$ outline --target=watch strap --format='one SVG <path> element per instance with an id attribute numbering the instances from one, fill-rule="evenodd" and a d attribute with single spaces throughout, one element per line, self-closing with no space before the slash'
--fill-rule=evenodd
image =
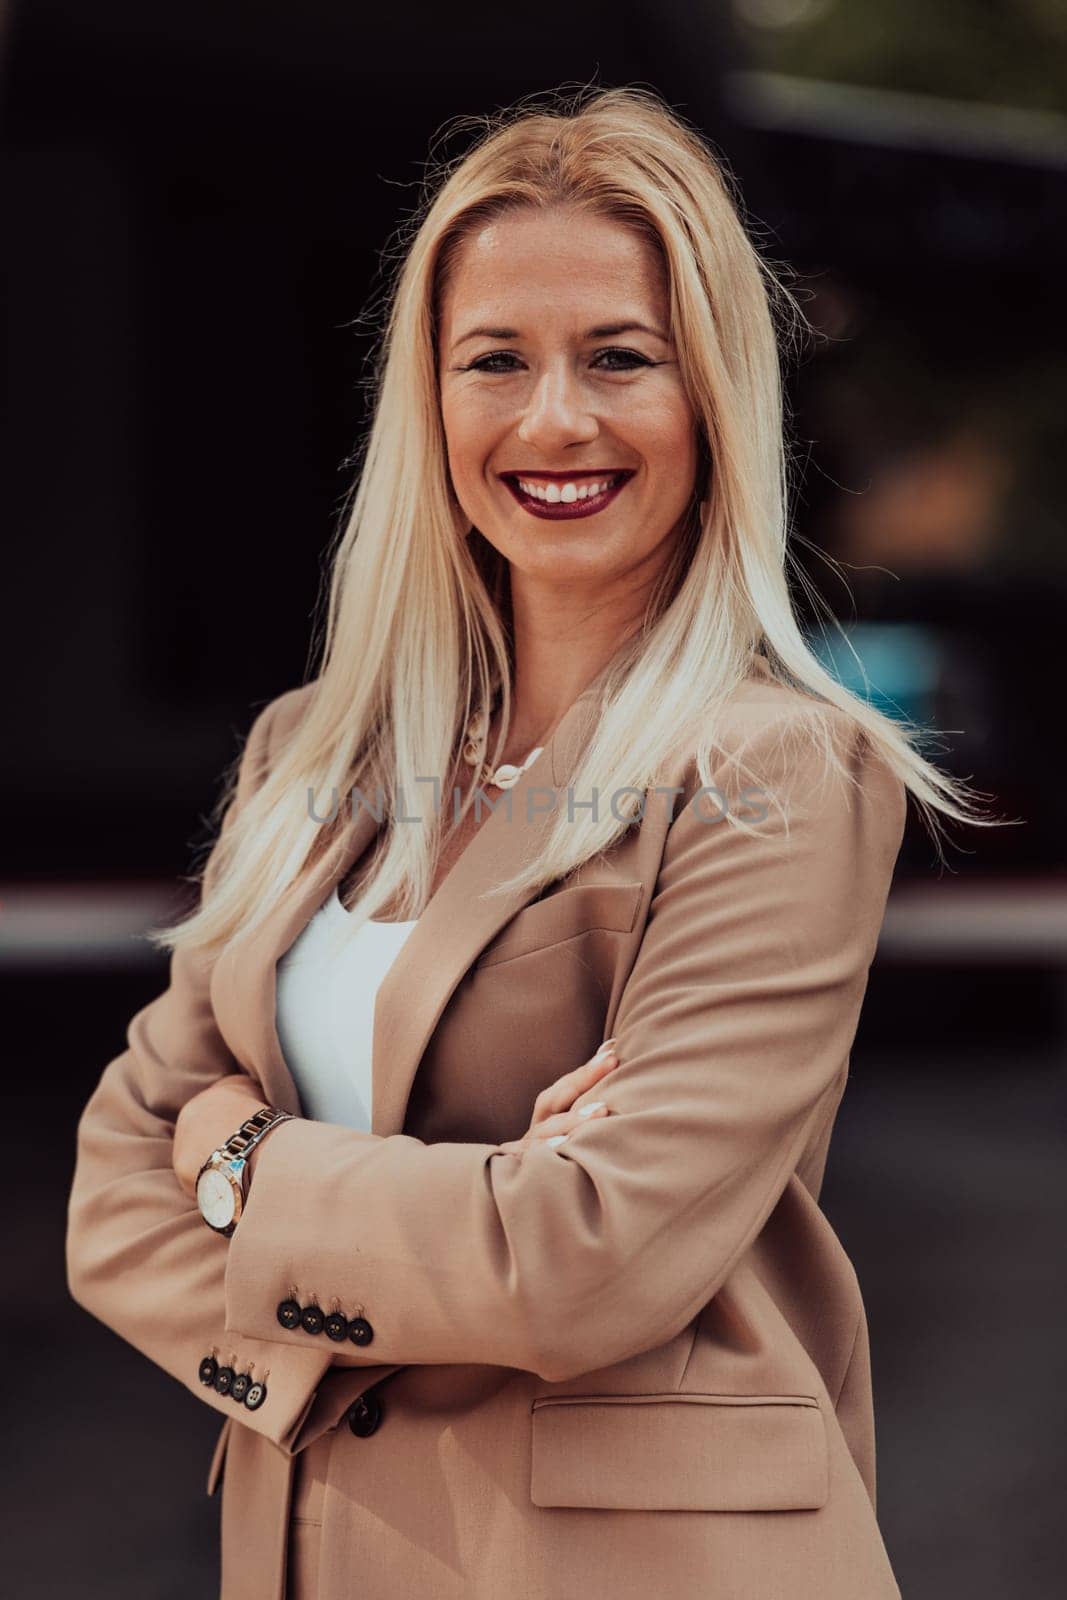
<path id="1" fill-rule="evenodd" d="M 218 1153 L 228 1158 L 244 1157 L 275 1127 L 286 1120 L 292 1120 L 292 1114 L 277 1107 L 265 1105 L 245 1121 L 219 1149 Z"/>
<path id="2" fill-rule="evenodd" d="M 211 1223 L 203 1211 L 204 1219 L 214 1231 L 228 1237 L 232 1236 L 242 1211 L 247 1192 L 249 1171 L 246 1157 L 269 1132 L 286 1120 L 292 1120 L 292 1114 L 267 1104 L 248 1118 L 225 1143 L 213 1152 L 203 1164 L 197 1176 L 197 1185 L 204 1172 L 211 1168 L 222 1171 L 235 1190 L 235 1215 L 227 1225 L 221 1226 Z"/>

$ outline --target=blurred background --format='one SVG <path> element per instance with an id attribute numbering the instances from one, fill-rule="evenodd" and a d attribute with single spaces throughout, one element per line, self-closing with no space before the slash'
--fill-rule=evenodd
<path id="1" fill-rule="evenodd" d="M 153 0 L 0 0 L 0 194 L 5 222 L 0 503 L 11 565 L 3 596 L 4 693 L 0 971 L 9 1052 L 7 1175 L 17 1186 L 2 1339 L 9 1387 L 4 1583 L 11 1595 L 176 1600 L 217 1594 L 218 1503 L 203 1492 L 219 1417 L 67 1299 L 62 1246 L 76 1119 L 135 1011 L 166 984 L 166 963 L 139 935 L 176 906 L 224 769 L 262 704 L 303 680 L 325 549 L 336 528 L 366 410 L 370 330 L 357 319 L 379 287 L 380 250 L 414 203 L 430 146 L 446 121 L 567 83 L 644 84 L 700 126 L 738 177 L 755 241 L 790 281 L 818 335 L 790 372 L 798 604 L 825 659 L 850 686 L 942 733 L 931 755 L 981 789 L 1014 827 L 955 831 L 944 869 L 917 817 L 910 819 L 832 1151 L 822 1204 L 857 1265 L 870 1319 L 879 1448 L 879 1524 L 907 1600 L 1043 1600 L 1061 1592 L 1064 1345 L 1062 1102 L 1067 1011 L 1067 854 L 1063 826 L 1064 376 L 1067 371 L 1067 12 L 1061 0 L 678 0 L 544 1 L 534 13 L 481 4 L 359 7 L 336 0 Z M 59 1453 L 70 1494 L 58 1525 L 51 1487 Z M 851 651 L 811 603 L 817 593 L 842 622 Z"/>

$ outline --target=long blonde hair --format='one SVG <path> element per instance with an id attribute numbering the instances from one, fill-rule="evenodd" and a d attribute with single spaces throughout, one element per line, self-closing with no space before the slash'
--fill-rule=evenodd
<path id="1" fill-rule="evenodd" d="M 937 812 L 984 825 L 965 784 L 938 770 L 913 748 L 925 731 L 888 717 L 844 688 L 813 656 L 794 615 L 788 584 L 789 478 L 779 350 L 807 326 L 796 300 L 750 241 L 729 173 L 694 130 L 649 90 L 625 87 L 585 89 L 453 124 L 480 134 L 466 154 L 431 171 L 413 216 L 400 228 L 373 386 L 373 413 L 349 507 L 334 546 L 319 669 L 304 713 L 264 781 L 219 839 L 199 910 L 151 937 L 157 945 L 211 952 L 261 921 L 346 820 L 344 805 L 329 827 L 313 816 L 307 796 L 349 795 L 378 762 L 409 805 L 423 797 L 419 826 L 389 826 L 358 908 L 359 922 L 396 898 L 402 916 L 418 916 L 429 894 L 441 829 L 424 777 L 450 772 L 468 719 L 500 689 L 505 733 L 511 704 L 507 564 L 463 515 L 451 489 L 438 395 L 437 337 L 441 295 L 458 248 L 473 229 L 507 208 L 568 205 L 623 222 L 653 243 L 666 267 L 671 328 L 687 393 L 700 424 L 701 468 L 688 517 L 643 620 L 601 675 L 601 710 L 570 781 L 582 795 L 660 784 L 681 750 L 695 755 L 701 783 L 711 785 L 716 717 L 760 649 L 780 682 L 850 714 L 913 795 L 929 825 Z M 534 892 L 610 846 L 631 823 L 607 811 L 559 814 L 522 874 L 485 892 L 522 885 Z M 213 814 L 217 822 L 232 799 L 236 762 Z"/>

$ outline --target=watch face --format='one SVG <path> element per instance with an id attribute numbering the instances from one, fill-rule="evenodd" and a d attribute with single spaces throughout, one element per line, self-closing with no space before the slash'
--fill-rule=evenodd
<path id="1" fill-rule="evenodd" d="M 236 1200 L 235 1190 L 228 1178 L 218 1169 L 209 1167 L 199 1177 L 196 1190 L 197 1202 L 202 1215 L 211 1226 L 217 1229 L 227 1227 L 234 1219 Z"/>

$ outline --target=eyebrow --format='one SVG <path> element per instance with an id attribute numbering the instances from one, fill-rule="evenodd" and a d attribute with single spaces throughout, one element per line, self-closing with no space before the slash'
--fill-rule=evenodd
<path id="1" fill-rule="evenodd" d="M 665 343 L 669 342 L 666 335 L 656 329 L 637 321 L 625 321 L 599 325 L 586 331 L 585 339 L 591 339 L 615 337 L 631 331 L 636 331 L 648 333 Z M 454 342 L 454 349 L 476 337 L 504 340 L 515 340 L 522 337 L 518 330 L 504 327 L 480 327 L 469 330 Z"/>

